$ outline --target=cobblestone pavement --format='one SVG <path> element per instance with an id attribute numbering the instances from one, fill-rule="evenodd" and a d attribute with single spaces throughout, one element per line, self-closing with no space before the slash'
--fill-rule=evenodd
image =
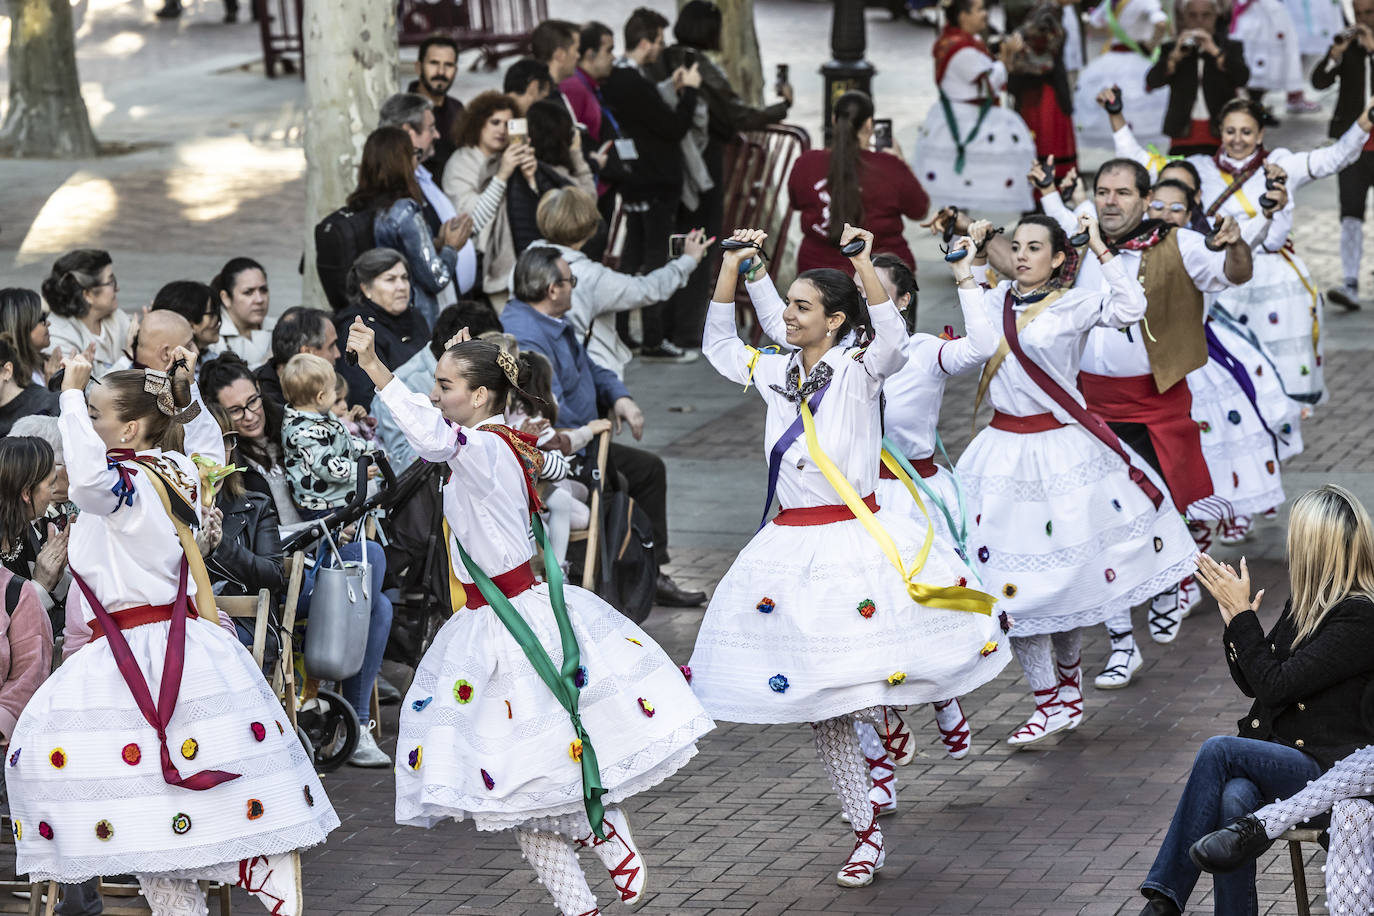
<path id="1" fill-rule="evenodd" d="M 1211 734 L 1232 734 L 1247 705 L 1225 673 L 1215 609 L 1210 604 L 1197 610 L 1169 648 L 1146 642 L 1138 684 L 1109 696 L 1089 688 L 1083 727 L 1039 750 L 1012 752 L 1001 742 L 1029 713 L 1027 690 L 1015 666 L 964 700 L 975 730 L 973 754 L 953 762 L 940 753 L 929 709 L 907 715 L 922 742 L 923 755 L 898 774 L 900 811 L 884 821 L 888 865 L 872 888 L 846 892 L 832 880 L 852 841 L 803 727 L 722 726 L 701 741 L 701 754 L 678 776 L 627 806 L 650 862 L 653 894 L 644 911 L 667 914 L 1135 914 L 1142 904 L 1135 891 L 1162 837 L 1196 747 Z M 101 139 L 133 146 L 132 153 L 85 162 L 6 161 L 0 183 L 0 285 L 37 285 L 57 253 L 83 244 L 113 251 L 126 309 L 144 304 L 160 284 L 177 276 L 209 277 L 230 255 L 249 254 L 268 264 L 276 311 L 297 303 L 304 163 L 300 147 L 303 93 L 299 80 L 263 78 L 254 25 L 221 26 L 217 0 L 195 0 L 177 24 L 155 21 L 156 0 L 79 0 L 79 58 L 87 99 Z M 507 835 L 486 835 L 450 823 L 426 832 L 393 824 L 391 772 L 345 768 L 325 781 L 344 822 L 325 847 L 305 853 L 308 912 L 327 914 L 548 914 L 552 908 Z M 757 524 L 764 477 L 759 403 L 700 363 L 650 372 L 632 365 L 628 381 L 650 417 L 644 444 L 663 453 L 670 471 L 673 571 L 684 584 L 711 589 Z M 1307 451 L 1284 470 L 1290 495 L 1331 479 L 1374 501 L 1374 460 L 1367 447 L 1371 322 L 1369 312 L 1328 315 L 1328 377 L 1333 397 L 1304 428 Z M 891 23 L 877 11 L 869 14 L 869 56 L 879 69 L 874 95 L 908 150 L 931 99 L 929 31 Z M 809 0 L 765 0 L 757 9 L 765 68 L 790 61 L 799 95 L 792 119 L 816 132 L 829 5 Z M 1324 181 L 1301 189 L 1297 245 L 1320 284 L 1338 281 L 1336 188 Z M 922 277 L 921 325 L 933 331 L 954 322 L 955 302 L 934 242 L 909 226 Z M 1282 523 L 1265 522 L 1249 543 L 1222 555 L 1248 554 L 1258 585 L 1269 589 L 1264 616 L 1272 621 L 1285 596 Z M 656 609 L 646 628 L 679 663 L 688 658 L 702 611 Z M 1286 854 L 1277 848 L 1262 859 L 1261 913 L 1295 912 Z M 951 383 L 941 431 L 955 456 L 968 440 L 973 378 Z M 1304 148 L 1323 141 L 1326 114 L 1289 119 L 1270 141 Z M 463 98 L 497 83 L 499 74 L 462 72 L 454 92 Z M 1106 639 L 1099 629 L 1085 639 L 1084 662 L 1090 676 L 1106 658 Z M 585 863 L 609 915 L 620 911 L 604 875 L 589 857 Z M 618 29 L 635 0 L 611 0 L 594 13 Z M 551 0 L 551 14 L 582 20 L 590 10 L 574 0 Z M 1308 849 L 1308 882 L 1320 893 L 1322 853 Z M 384 712 L 388 749 L 394 737 L 396 711 Z M 1107 151 L 1088 150 L 1083 159 L 1100 162 Z M 387 669 L 402 684 L 407 671 Z"/>

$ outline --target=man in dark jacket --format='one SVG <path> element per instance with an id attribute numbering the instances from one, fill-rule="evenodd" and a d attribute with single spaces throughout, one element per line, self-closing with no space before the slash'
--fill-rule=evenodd
<path id="1" fill-rule="evenodd" d="M 338 334 L 329 314 L 321 310 L 298 306 L 285 311 L 272 331 L 270 360 L 253 372 L 262 396 L 279 407 L 286 405 L 278 371 L 294 356 L 300 353 L 310 353 L 335 364 L 339 359 Z"/>
<path id="2" fill-rule="evenodd" d="M 553 370 L 552 389 L 559 411 L 559 424 L 571 427 L 583 425 L 599 417 L 606 406 L 617 429 L 627 423 L 636 439 L 642 435 L 644 416 L 616 374 L 594 363 L 586 352 L 580 336 L 564 318 L 571 307 L 574 276 L 557 249 L 533 245 L 520 255 L 513 273 L 512 297 L 500 316 L 505 332 L 515 337 L 521 350 L 537 351 L 548 360 Z M 705 603 L 706 593 L 681 589 L 661 567 L 667 562 L 666 467 L 661 459 L 650 452 L 613 442 L 609 448 L 608 482 L 624 476 L 627 491 L 649 518 L 654 530 L 654 556 L 659 567 L 656 601 L 662 606 L 692 607 Z"/>
<path id="3" fill-rule="evenodd" d="M 654 11 L 642 8 L 635 10 L 625 25 L 626 57 L 616 63 L 602 87 L 602 94 L 620 129 L 622 139 L 615 141 L 615 157 L 629 169 L 619 186 L 627 219 L 626 243 L 622 252 L 622 269 L 628 273 L 649 272 L 668 261 L 668 236 L 673 232 L 683 181 L 682 141 L 692 125 L 702 76 L 697 65 L 676 68 L 669 77 L 677 95 L 677 105 L 670 108 L 645 70 L 659 58 L 664 46 L 663 31 L 669 21 Z M 672 342 L 673 315 L 661 303 L 643 308 L 643 358 L 650 361 L 687 362 L 696 358 L 696 351 L 686 351 Z"/>
<path id="4" fill-rule="evenodd" d="M 434 141 L 433 152 L 424 164 L 436 179 L 441 178 L 445 164 L 455 148 L 452 141 L 453 129 L 463 109 L 462 102 L 447 93 L 455 78 L 458 53 L 457 44 L 453 39 L 442 35 L 431 35 L 422 42 L 419 48 L 416 65 L 418 78 L 407 86 L 406 92 L 420 94 L 432 103 L 438 138 Z"/>
<path id="5" fill-rule="evenodd" d="M 1354 0 L 1356 26 L 1338 33 L 1327 53 L 1318 63 L 1311 76 L 1312 85 L 1319 90 L 1327 89 L 1339 78 L 1340 86 L 1329 128 L 1329 136 L 1339 138 L 1361 114 L 1371 93 L 1371 68 L 1374 63 L 1374 0 Z M 1370 189 L 1374 184 L 1374 140 L 1367 142 L 1359 159 L 1339 172 L 1338 179 L 1341 220 L 1341 238 L 1340 249 L 1344 283 L 1342 287 L 1328 290 L 1327 299 L 1349 310 L 1359 309 L 1358 274 L 1362 252 L 1364 210 Z"/>
<path id="6" fill-rule="evenodd" d="M 1162 45 L 1158 59 L 1146 76 L 1146 85 L 1151 91 L 1168 85 L 1170 96 L 1162 131 L 1171 138 L 1170 153 L 1176 155 L 1213 154 L 1219 146 L 1216 118 L 1222 107 L 1249 82 L 1249 68 L 1244 59 L 1242 43 L 1227 38 L 1215 0 L 1187 0 L 1182 7 L 1177 38 Z"/>

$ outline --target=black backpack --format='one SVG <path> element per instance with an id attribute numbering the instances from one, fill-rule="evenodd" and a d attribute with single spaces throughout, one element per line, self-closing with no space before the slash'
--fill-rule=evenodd
<path id="1" fill-rule="evenodd" d="M 654 554 L 654 536 L 651 522 L 646 514 L 626 492 L 603 492 L 601 504 L 601 528 L 598 555 L 597 594 L 636 624 L 643 622 L 649 614 L 656 596 L 657 566 Z"/>
<path id="2" fill-rule="evenodd" d="M 315 226 L 316 266 L 321 285 L 332 308 L 337 312 L 347 307 L 346 277 L 354 261 L 362 253 L 375 247 L 373 229 L 373 214 L 371 210 L 355 211 L 344 207 L 330 213 Z"/>

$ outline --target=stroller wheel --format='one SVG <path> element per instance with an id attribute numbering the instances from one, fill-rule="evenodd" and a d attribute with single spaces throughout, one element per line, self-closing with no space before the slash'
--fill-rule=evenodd
<path id="1" fill-rule="evenodd" d="M 335 771 L 351 756 L 359 741 L 360 725 L 353 709 L 338 693 L 321 688 L 314 701 L 306 704 L 298 713 L 298 726 L 304 737 L 302 742 L 312 753 L 316 770 L 321 774 Z"/>

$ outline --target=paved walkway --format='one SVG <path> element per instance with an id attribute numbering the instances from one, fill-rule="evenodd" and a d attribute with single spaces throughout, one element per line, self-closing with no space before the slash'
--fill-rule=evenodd
<path id="1" fill-rule="evenodd" d="M 899 775 L 900 812 L 884 822 L 890 857 L 881 878 L 869 889 L 843 892 L 832 880 L 851 843 L 804 727 L 721 726 L 701 743 L 701 756 L 658 791 L 629 804 L 639 841 L 649 851 L 654 892 L 644 911 L 667 914 L 1132 914 L 1142 905 L 1135 891 L 1161 839 L 1196 747 L 1210 734 L 1231 734 L 1247 705 L 1225 673 L 1215 609 L 1202 607 L 1170 648 L 1144 644 L 1146 663 L 1135 686 L 1109 696 L 1088 688 L 1083 727 L 1040 750 L 1013 753 L 1001 742 L 1028 714 L 1027 690 L 1015 667 L 964 700 L 975 730 L 973 753 L 957 763 L 940 754 L 929 709 L 908 714 L 925 752 Z M 163 282 L 181 276 L 208 278 L 230 256 L 249 253 L 269 266 L 277 312 L 299 302 L 297 266 L 303 229 L 302 83 L 262 77 L 254 25 L 221 26 L 218 0 L 196 0 L 179 23 L 156 22 L 157 0 L 81 0 L 78 55 L 88 103 L 102 140 L 135 145 L 130 154 L 77 163 L 6 161 L 0 186 L 0 284 L 37 286 L 58 253 L 95 244 L 114 252 L 124 308 L 141 307 Z M 306 853 L 308 912 L 333 914 L 547 914 L 551 907 L 509 838 L 448 824 L 429 831 L 397 827 L 392 818 L 392 773 L 346 769 L 325 780 L 344 821 L 326 847 Z M 628 381 L 650 417 L 645 441 L 669 462 L 674 571 L 684 583 L 711 588 L 756 526 L 764 478 L 759 403 L 700 364 L 649 371 L 632 365 Z M 1374 318 L 1368 311 L 1352 316 L 1329 312 L 1328 374 L 1333 398 L 1304 429 L 1308 450 L 1284 470 L 1290 495 L 1334 479 L 1374 503 L 1374 459 L 1368 452 L 1369 359 Z M 821 83 L 814 70 L 827 56 L 829 4 L 804 0 L 769 0 L 757 9 L 766 72 L 777 62 L 790 62 L 800 97 L 792 119 L 817 134 Z M 869 18 L 869 56 L 879 68 L 875 89 L 880 114 L 894 117 L 907 150 L 930 103 L 929 31 L 888 22 L 876 11 Z M 1302 188 L 1298 247 L 1323 286 L 1339 279 L 1334 181 Z M 922 276 L 921 326 L 934 330 L 954 321 L 954 298 L 933 240 L 909 228 Z M 1271 521 L 1245 546 L 1272 620 L 1284 601 L 1283 526 Z M 646 627 L 678 661 L 688 659 L 701 612 L 657 609 Z M 1259 889 L 1262 913 L 1294 912 L 1286 855 L 1267 854 Z M 972 379 L 951 384 L 942 431 L 955 454 L 967 440 Z M 1270 141 L 1302 148 L 1322 142 L 1326 115 L 1289 119 Z M 463 98 L 497 84 L 499 74 L 462 72 L 454 91 Z M 609 0 L 595 11 L 618 31 L 635 0 Z M 1107 655 L 1104 635 L 1093 631 L 1083 647 L 1090 675 Z M 551 0 L 551 14 L 581 20 L 588 8 L 571 0 Z M 1319 891 L 1321 852 L 1309 850 L 1309 881 Z M 611 886 L 588 858 L 588 870 L 607 903 Z M 395 733 L 395 708 L 385 714 L 388 736 Z"/>

